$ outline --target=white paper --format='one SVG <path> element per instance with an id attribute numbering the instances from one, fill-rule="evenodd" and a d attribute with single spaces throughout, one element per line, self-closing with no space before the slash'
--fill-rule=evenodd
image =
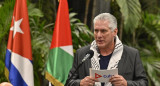
<path id="1" fill-rule="evenodd" d="M 117 75 L 118 75 L 118 68 L 109 70 L 95 70 L 91 68 L 90 69 L 90 76 L 91 76 L 98 79 L 100 83 L 101 82 L 109 82 L 109 79 L 112 77 L 110 76 Z"/>

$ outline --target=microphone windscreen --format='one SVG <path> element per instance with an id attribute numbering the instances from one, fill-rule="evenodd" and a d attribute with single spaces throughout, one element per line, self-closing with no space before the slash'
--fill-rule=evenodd
<path id="1" fill-rule="evenodd" d="M 86 54 L 90 54 L 90 55 L 89 59 L 93 57 L 94 53 L 93 50 L 89 50 L 89 52 L 88 50 Z"/>

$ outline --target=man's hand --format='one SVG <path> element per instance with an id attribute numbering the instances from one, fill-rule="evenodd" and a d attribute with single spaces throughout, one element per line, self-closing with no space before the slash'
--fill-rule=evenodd
<path id="1" fill-rule="evenodd" d="M 99 81 L 98 80 L 92 77 L 88 76 L 85 77 L 85 78 L 80 81 L 80 86 L 94 86 L 95 82 Z"/>
<path id="2" fill-rule="evenodd" d="M 127 81 L 122 77 L 124 76 L 118 75 L 114 75 L 114 77 L 113 75 L 109 81 L 115 86 L 127 86 Z"/>

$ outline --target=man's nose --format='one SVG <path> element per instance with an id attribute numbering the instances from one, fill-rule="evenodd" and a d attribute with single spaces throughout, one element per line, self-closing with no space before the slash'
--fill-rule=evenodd
<path id="1" fill-rule="evenodd" d="M 97 37 L 102 37 L 102 33 L 100 31 L 97 33 Z"/>

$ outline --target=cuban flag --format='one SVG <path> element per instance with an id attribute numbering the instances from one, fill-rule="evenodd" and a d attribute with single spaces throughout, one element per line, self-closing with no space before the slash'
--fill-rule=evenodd
<path id="1" fill-rule="evenodd" d="M 16 0 L 13 15 L 10 30 L 9 35 L 7 48 L 6 53 L 5 63 L 6 69 L 6 73 L 8 73 L 8 76 L 9 80 L 13 86 L 34 86 L 33 70 L 32 57 L 31 41 L 30 32 L 29 22 L 28 18 L 28 14 L 26 0 Z"/>

